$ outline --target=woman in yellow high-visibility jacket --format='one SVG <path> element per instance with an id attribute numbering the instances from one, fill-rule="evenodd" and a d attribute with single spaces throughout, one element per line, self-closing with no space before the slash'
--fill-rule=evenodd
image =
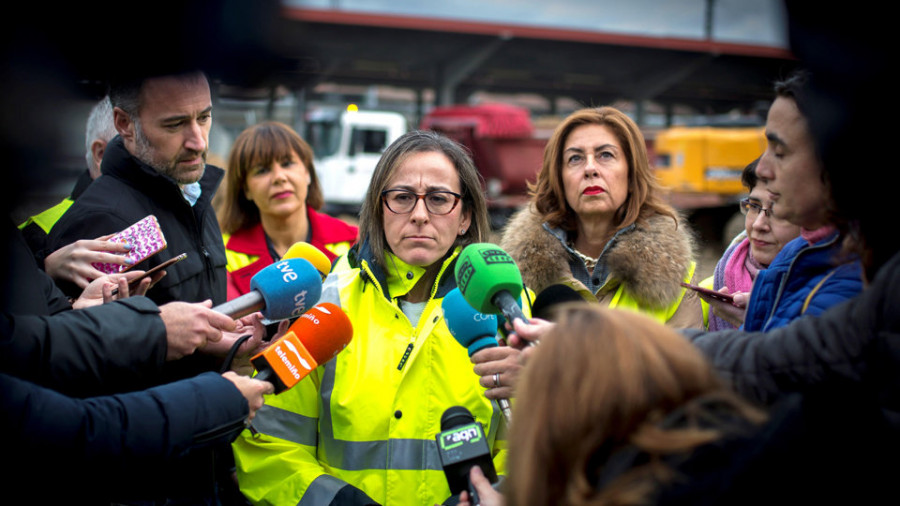
<path id="1" fill-rule="evenodd" d="M 464 348 L 450 335 L 441 310 L 442 297 L 456 285 L 452 267 L 463 245 L 484 241 L 489 230 L 486 206 L 476 170 L 469 156 L 458 144 L 436 133 L 415 131 L 404 135 L 388 148 L 377 165 L 360 217 L 360 241 L 343 260 L 350 268 L 335 270 L 326 280 L 321 300 L 339 304 L 353 322 L 354 334 L 349 346 L 290 390 L 268 398 L 250 426 L 233 445 L 241 491 L 254 503 L 279 504 L 438 504 L 449 498 L 450 491 L 438 457 L 435 437 L 440 431 L 440 418 L 447 408 L 460 405 L 470 410 L 484 428 L 498 474 L 505 472 L 505 426 L 497 402 L 488 400 Z"/>

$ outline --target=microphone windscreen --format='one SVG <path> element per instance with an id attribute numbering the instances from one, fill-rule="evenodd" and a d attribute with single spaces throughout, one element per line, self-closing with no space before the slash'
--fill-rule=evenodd
<path id="1" fill-rule="evenodd" d="M 506 291 L 515 297 L 521 293 L 523 285 L 520 271 L 510 256 L 501 248 L 495 244 L 485 243 L 474 243 L 463 249 L 456 263 L 455 270 L 457 285 L 466 301 L 474 308 L 480 312 L 494 314 L 500 310 L 491 302 L 495 294 L 501 291 Z"/>
<path id="2" fill-rule="evenodd" d="M 471 412 L 466 408 L 462 406 L 454 406 L 447 409 L 442 415 L 440 423 L 441 423 L 441 431 L 475 422 L 475 419 Z"/>
<path id="3" fill-rule="evenodd" d="M 264 317 L 270 320 L 281 320 L 298 316 L 316 303 L 321 296 L 322 286 L 322 278 L 317 269 L 307 260 L 301 258 L 285 259 L 270 265 L 261 270 L 251 278 L 250 288 L 261 293 L 265 302 L 265 307 L 262 311 Z"/>
<path id="4" fill-rule="evenodd" d="M 317 364 L 325 363 L 346 347 L 353 335 L 352 323 L 349 318 L 341 308 L 332 303 L 324 302 L 313 307 L 300 316 L 291 326 L 289 331 L 296 335 Z"/>
<path id="5" fill-rule="evenodd" d="M 498 326 L 497 316 L 490 314 L 484 314 L 477 311 L 463 298 L 458 288 L 454 288 L 445 295 L 442 301 L 442 307 L 446 324 L 453 337 L 463 346 L 467 348 L 470 356 L 482 348 L 497 346 L 496 337 Z"/>
<path id="6" fill-rule="evenodd" d="M 303 258 L 310 262 L 319 272 L 324 277 L 331 271 L 331 263 L 327 256 L 319 249 L 306 242 L 296 242 L 291 246 L 283 256 L 282 259 L 299 258 Z"/>
<path id="7" fill-rule="evenodd" d="M 587 302 L 579 293 L 569 286 L 562 284 L 553 284 L 541 291 L 535 298 L 532 308 L 532 315 L 537 318 L 548 320 L 552 320 L 555 307 L 566 302 Z"/>

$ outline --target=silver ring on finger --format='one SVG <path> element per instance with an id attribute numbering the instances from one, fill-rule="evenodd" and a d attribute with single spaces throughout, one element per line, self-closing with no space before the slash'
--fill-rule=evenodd
<path id="1" fill-rule="evenodd" d="M 495 373 L 494 372 L 493 377 L 494 386 L 497 388 L 501 387 L 500 377 L 500 373 Z"/>

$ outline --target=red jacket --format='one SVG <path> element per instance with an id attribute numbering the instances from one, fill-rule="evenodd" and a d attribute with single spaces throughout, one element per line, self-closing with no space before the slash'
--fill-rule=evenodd
<path id="1" fill-rule="evenodd" d="M 259 223 L 252 227 L 239 230 L 229 237 L 225 237 L 228 277 L 228 300 L 249 292 L 251 278 L 263 268 L 273 263 L 266 242 L 263 226 Z M 345 252 L 357 240 L 358 228 L 328 215 L 319 213 L 307 205 L 307 215 L 311 233 L 310 244 L 318 248 L 332 261 Z"/>

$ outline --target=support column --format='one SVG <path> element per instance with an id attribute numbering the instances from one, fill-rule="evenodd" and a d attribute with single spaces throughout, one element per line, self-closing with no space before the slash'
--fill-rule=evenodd
<path id="1" fill-rule="evenodd" d="M 435 100 L 437 105 L 449 105 L 455 102 L 456 87 L 477 69 L 507 41 L 512 37 L 508 35 L 501 35 L 482 47 L 468 53 L 458 55 L 452 59 L 439 63 L 435 88 L 436 94 Z"/>

